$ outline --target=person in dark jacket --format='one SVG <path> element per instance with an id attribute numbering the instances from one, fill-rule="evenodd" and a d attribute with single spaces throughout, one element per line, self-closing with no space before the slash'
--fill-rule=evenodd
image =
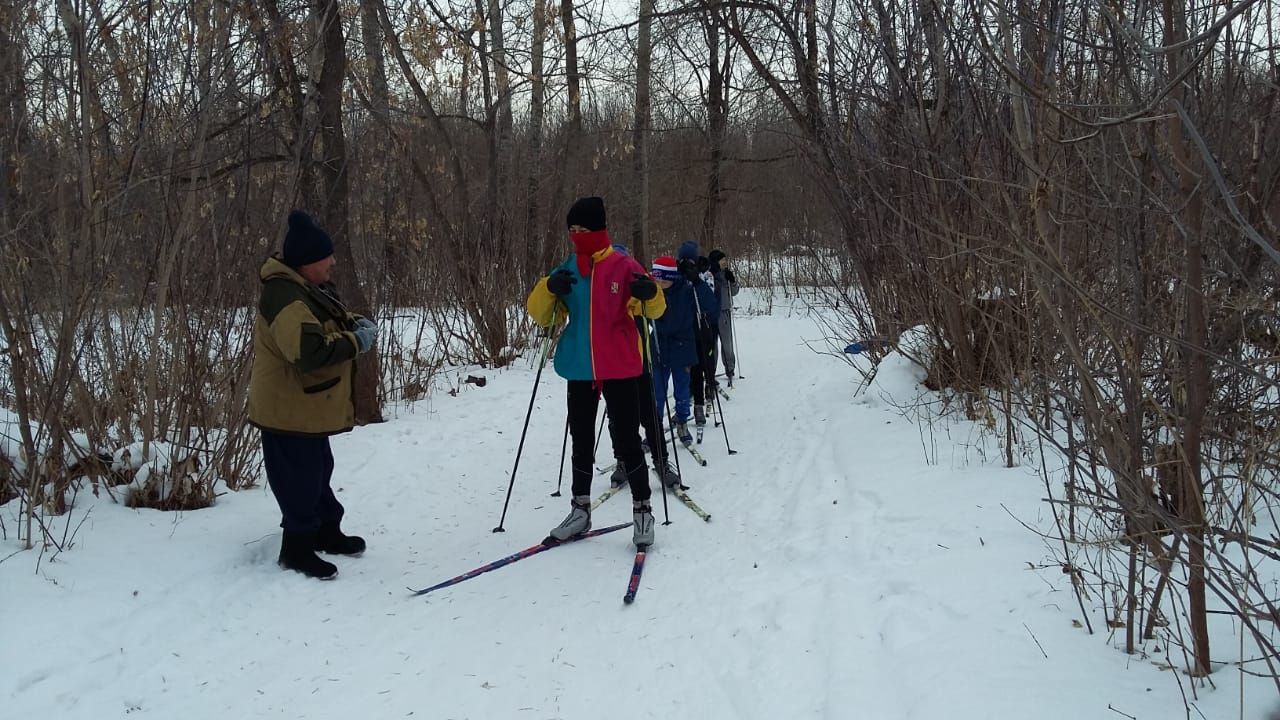
<path id="1" fill-rule="evenodd" d="M 653 369 L 655 402 L 659 416 L 663 416 L 666 403 L 668 383 L 672 388 L 674 399 L 674 426 L 680 441 L 688 446 L 693 438 L 687 426 L 690 416 L 691 404 L 690 368 L 697 363 L 695 289 L 678 271 L 676 261 L 668 255 L 655 259 L 650 272 L 663 289 L 667 299 L 667 310 L 654 324 L 654 364 Z"/>
<path id="2" fill-rule="evenodd" d="M 330 487 L 334 462 L 328 436 L 349 431 L 354 425 L 355 356 L 372 348 L 378 331 L 375 322 L 349 312 L 328 285 L 334 264 L 332 239 L 305 212 L 291 211 L 282 252 L 267 259 L 260 269 L 262 291 L 253 333 L 254 353 L 249 392 L 249 422 L 260 430 L 268 484 L 281 509 L 283 534 L 279 565 L 324 580 L 337 574 L 336 566 L 318 557 L 315 551 L 356 556 L 367 547 L 362 537 L 345 535 L 339 527 L 345 511 Z"/>
<path id="3" fill-rule="evenodd" d="M 718 354 L 722 359 L 728 386 L 732 388 L 735 375 L 736 361 L 732 318 L 733 298 L 739 291 L 739 285 L 733 272 L 727 265 L 727 257 L 723 251 L 716 249 L 708 254 L 709 270 L 712 275 L 714 288 L 720 309 L 717 324 L 719 347 L 719 352 L 713 351 L 713 357 Z M 712 367 L 716 367 L 717 363 L 713 358 Z"/>
<path id="4" fill-rule="evenodd" d="M 678 253 L 677 266 L 680 273 L 693 287 L 695 304 L 695 337 L 697 360 L 691 367 L 691 392 L 694 405 L 693 412 L 695 426 L 706 426 L 705 406 L 709 393 L 713 401 L 717 384 L 715 377 L 714 353 L 719 313 L 719 304 L 714 291 L 703 276 L 703 271 L 709 269 L 709 261 L 704 257 L 700 259 L 697 241 L 689 240 L 681 244 Z"/>

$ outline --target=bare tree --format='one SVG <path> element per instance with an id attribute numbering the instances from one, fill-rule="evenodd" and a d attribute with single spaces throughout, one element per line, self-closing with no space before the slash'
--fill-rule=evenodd
<path id="1" fill-rule="evenodd" d="M 649 225 L 649 141 L 651 121 L 650 79 L 653 48 L 651 37 L 655 5 L 654 0 L 640 0 L 639 9 L 638 44 L 636 64 L 636 85 L 633 140 L 634 165 L 635 169 L 634 215 L 635 219 L 632 237 L 632 250 L 635 256 L 643 260 L 649 257 L 647 248 Z"/>
<path id="2" fill-rule="evenodd" d="M 541 205 L 540 201 L 543 153 L 546 93 L 545 64 L 545 49 L 550 7 L 546 0 L 532 0 L 532 36 L 531 40 L 529 126 L 527 142 L 529 150 L 529 166 L 527 174 L 526 202 L 527 206 L 525 233 L 526 237 L 523 278 L 529 282 L 542 271 L 540 264 L 547 253 L 551 242 L 541 218 Z"/>
<path id="3" fill-rule="evenodd" d="M 712 0 L 702 22 L 707 44 L 707 66 L 708 74 L 705 93 L 708 157 L 706 196 L 706 207 L 703 224 L 702 242 L 707 248 L 718 244 L 719 213 L 723 202 L 724 145 L 728 122 L 728 95 L 730 84 L 731 57 L 727 46 L 722 49 L 721 26 L 723 19 L 723 8 L 720 0 Z"/>

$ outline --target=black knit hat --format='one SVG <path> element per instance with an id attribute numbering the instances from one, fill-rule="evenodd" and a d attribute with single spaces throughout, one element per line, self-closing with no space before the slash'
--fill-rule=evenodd
<path id="1" fill-rule="evenodd" d="M 713 249 L 708 256 L 709 261 L 713 263 L 717 263 L 725 257 L 725 253 L 718 249 Z"/>
<path id="2" fill-rule="evenodd" d="M 574 203 L 567 215 L 567 226 L 571 227 L 577 225 L 585 228 L 590 231 L 598 231 L 606 229 L 606 213 L 603 198 L 593 196 L 581 198 Z"/>
<path id="3" fill-rule="evenodd" d="M 284 264 L 295 269 L 331 256 L 334 252 L 333 242 L 328 234 L 322 229 L 318 227 L 312 217 L 303 211 L 293 209 L 288 216 L 288 230 L 284 239 L 282 257 Z"/>

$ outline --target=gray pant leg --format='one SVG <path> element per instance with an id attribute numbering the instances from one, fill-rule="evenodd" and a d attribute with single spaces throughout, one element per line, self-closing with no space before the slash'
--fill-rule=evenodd
<path id="1" fill-rule="evenodd" d="M 727 376 L 732 377 L 736 367 L 736 359 L 734 349 L 734 342 L 732 320 L 732 313 L 728 309 L 720 312 L 718 324 L 720 341 L 722 349 L 724 367 Z"/>

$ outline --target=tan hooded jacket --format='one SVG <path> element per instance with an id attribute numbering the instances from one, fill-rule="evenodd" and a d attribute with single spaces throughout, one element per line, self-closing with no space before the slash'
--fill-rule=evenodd
<path id="1" fill-rule="evenodd" d="M 259 269 L 263 287 L 254 329 L 254 357 L 249 389 L 249 422 L 262 429 L 292 435 L 325 436 L 348 431 L 354 426 L 355 358 L 359 350 L 353 330 L 357 316 L 349 312 L 336 297 L 308 281 L 281 261 L 278 256 L 272 256 Z"/>

